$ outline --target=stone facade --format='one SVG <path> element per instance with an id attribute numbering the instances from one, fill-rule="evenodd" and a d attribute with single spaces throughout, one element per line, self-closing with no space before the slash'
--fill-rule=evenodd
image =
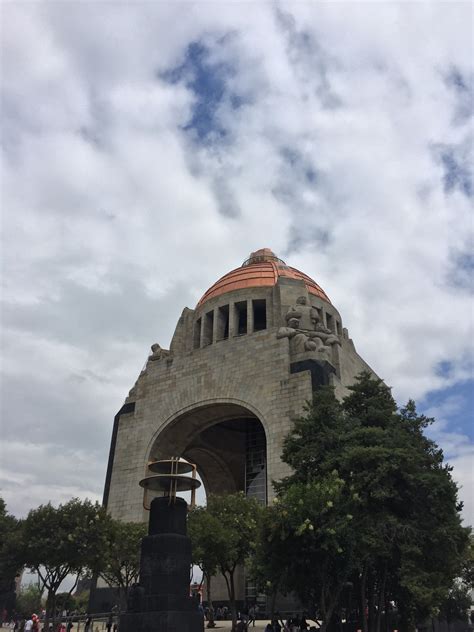
<path id="1" fill-rule="evenodd" d="M 240 422 L 257 419 L 264 428 L 266 440 L 266 470 L 267 502 L 273 497 L 272 482 L 288 474 L 288 468 L 280 459 L 284 438 L 317 385 L 325 381 L 334 385 L 337 396 L 342 397 L 357 374 L 370 368 L 357 353 L 339 314 L 332 304 L 317 294 L 304 278 L 289 278 L 278 274 L 278 261 L 271 252 L 269 261 L 276 271 L 273 285 L 251 285 L 260 281 L 253 277 L 252 258 L 244 271 L 236 271 L 248 282 L 245 288 L 221 279 L 219 289 L 200 302 L 195 310 L 185 308 L 179 318 L 169 351 L 154 345 L 146 366 L 138 378 L 115 420 L 104 499 L 110 514 L 122 520 L 139 521 L 146 519 L 142 503 L 144 494 L 138 483 L 147 473 L 147 462 L 179 455 L 196 463 L 207 492 L 224 493 L 244 489 L 245 448 L 243 435 L 238 433 Z"/>

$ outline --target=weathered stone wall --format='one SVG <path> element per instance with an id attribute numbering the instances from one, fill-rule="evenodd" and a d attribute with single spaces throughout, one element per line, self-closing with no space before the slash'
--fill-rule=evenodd
<path id="1" fill-rule="evenodd" d="M 327 302 L 308 294 L 302 281 L 282 279 L 272 288 L 252 288 L 225 294 L 207 302 L 196 311 L 186 308 L 179 319 L 171 347 L 172 353 L 156 361 L 150 361 L 125 402 L 135 402 L 135 411 L 120 415 L 108 499 L 108 509 L 111 514 L 125 520 L 139 520 L 143 519 L 142 492 L 137 483 L 145 475 L 147 462 L 162 445 L 162 451 L 170 450 L 169 455 L 183 454 L 195 435 L 209 425 L 227 418 L 256 416 L 264 426 L 267 439 L 267 465 L 268 499 L 273 495 L 271 481 L 287 474 L 287 466 L 280 461 L 282 444 L 294 417 L 300 414 L 305 402 L 311 398 L 312 388 L 309 372 L 292 374 L 289 340 L 276 338 L 278 327 L 284 324 L 285 315 L 299 296 L 306 296 L 318 310 L 325 325 L 331 325 L 341 341 L 341 346 L 334 346 L 333 361 L 337 373 L 331 378 L 338 396 L 343 397 L 359 372 L 370 368 L 357 353 L 336 309 Z M 210 344 L 193 349 L 195 323 L 211 311 L 215 314 L 222 305 L 230 305 L 228 339 L 218 340 L 214 331 Z M 267 329 L 253 332 L 251 303 L 256 299 L 265 299 L 267 306 Z M 248 334 L 236 335 L 235 320 L 232 315 L 233 304 L 248 301 Z M 226 405 L 219 418 L 209 412 L 210 406 Z"/>
<path id="2" fill-rule="evenodd" d="M 338 336 L 341 344 L 332 346 L 332 362 L 335 373 L 331 377 L 338 397 L 343 397 L 359 372 L 370 368 L 357 353 L 336 309 L 324 300 L 308 294 L 304 282 L 281 278 L 273 288 L 252 288 L 224 294 L 206 302 L 197 310 L 184 309 L 178 322 L 169 353 L 165 351 L 159 359 L 150 360 L 126 400 L 128 406 L 118 419 L 115 448 L 111 453 L 111 474 L 106 494 L 108 510 L 112 516 L 125 521 L 140 521 L 148 518 L 142 506 L 143 492 L 138 483 L 147 473 L 147 464 L 150 459 L 184 455 L 199 433 L 221 421 L 256 417 L 265 429 L 267 444 L 267 499 L 273 499 L 272 481 L 289 474 L 289 469 L 280 459 L 283 442 L 291 427 L 293 419 L 301 414 L 305 402 L 311 398 L 313 386 L 310 371 L 292 372 L 290 367 L 294 362 L 288 338 L 277 338 L 278 329 L 285 324 L 285 315 L 299 296 L 305 296 L 318 311 L 322 322 Z M 232 465 L 219 458 L 218 450 L 204 458 L 204 451 L 195 448 L 189 453 L 198 466 L 202 465 L 207 491 L 232 490 Z M 214 328 L 211 335 L 203 330 L 203 319 L 211 312 L 215 324 L 220 316 L 218 309 L 229 305 L 228 339 L 219 339 L 222 323 Z M 266 300 L 267 314 L 267 329 L 253 332 L 252 300 Z M 237 335 L 234 305 L 247 300 L 247 335 Z M 195 326 L 200 317 L 200 329 Z"/>
<path id="3" fill-rule="evenodd" d="M 275 329 L 223 341 L 189 353 L 184 356 L 151 363 L 137 385 L 135 399 L 135 413 L 120 416 L 108 505 L 108 509 L 111 514 L 124 520 L 142 520 L 142 491 L 137 482 L 145 475 L 147 462 L 152 455 L 153 448 L 160 443 L 159 436 L 168 426 L 190 411 L 212 404 L 232 404 L 242 407 L 257 417 L 265 428 L 267 439 L 267 473 L 269 485 L 268 494 L 272 497 L 271 480 L 279 478 L 287 473 L 287 468 L 280 460 L 282 442 L 288 431 L 292 418 L 299 414 L 305 401 L 312 394 L 309 374 L 289 375 L 288 341 L 276 339 Z M 193 427 L 186 436 L 177 426 L 173 455 L 183 451 L 199 429 Z"/>

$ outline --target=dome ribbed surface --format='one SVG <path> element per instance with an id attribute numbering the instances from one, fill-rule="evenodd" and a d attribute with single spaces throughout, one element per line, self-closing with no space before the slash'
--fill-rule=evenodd
<path id="1" fill-rule="evenodd" d="M 332 303 L 322 288 L 312 279 L 307 275 L 296 269 L 288 266 L 269 249 L 265 248 L 252 253 L 250 257 L 242 266 L 231 271 L 222 277 L 207 290 L 198 303 L 197 308 L 201 307 L 206 301 L 228 292 L 249 288 L 262 287 L 273 287 L 281 277 L 304 281 L 308 292 L 330 303 Z"/>

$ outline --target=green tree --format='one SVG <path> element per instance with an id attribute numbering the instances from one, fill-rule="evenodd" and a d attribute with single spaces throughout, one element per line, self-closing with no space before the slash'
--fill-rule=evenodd
<path id="1" fill-rule="evenodd" d="M 15 606 L 15 580 L 22 568 L 22 564 L 18 554 L 19 550 L 18 533 L 20 522 L 13 516 L 7 513 L 5 501 L 0 497 L 0 610 L 6 609 L 10 614 Z"/>
<path id="2" fill-rule="evenodd" d="M 130 586 L 138 581 L 140 566 L 140 547 L 142 538 L 146 535 L 147 529 L 145 523 L 123 522 L 112 519 L 106 533 L 105 544 L 99 562 L 98 573 L 110 586 L 117 587 L 119 592 L 119 608 L 122 609 L 122 602 Z"/>
<path id="3" fill-rule="evenodd" d="M 349 553 L 341 567 L 335 554 L 329 555 L 325 573 L 333 594 L 341 594 L 344 585 L 350 581 L 359 597 L 359 615 L 361 628 L 366 632 L 379 632 L 383 613 L 390 601 L 395 601 L 402 618 L 402 628 L 411 631 L 417 618 L 425 616 L 440 603 L 460 569 L 460 562 L 467 543 L 468 531 L 461 526 L 456 486 L 437 446 L 425 436 L 423 430 L 433 421 L 417 413 L 413 401 L 399 412 L 388 387 L 368 373 L 362 373 L 342 403 L 338 403 L 331 388 L 325 387 L 317 391 L 304 416 L 296 422 L 284 445 L 283 458 L 295 472 L 276 486 L 279 501 L 284 506 L 294 486 L 298 487 L 304 507 L 304 487 L 319 482 L 324 490 L 334 475 L 340 483 L 335 510 L 341 521 L 348 515 L 352 516 L 352 528 L 336 529 L 338 547 Z M 326 540 L 313 541 L 312 561 L 320 563 L 320 555 L 329 550 Z M 323 513 L 318 520 L 320 530 L 336 528 L 325 523 L 332 517 Z M 319 602 L 319 615 L 330 625 L 330 608 L 325 615 Z M 334 614 L 341 609 L 341 603 L 334 605 Z"/>
<path id="4" fill-rule="evenodd" d="M 56 598 L 56 608 L 61 612 L 65 610 L 69 611 L 73 610 L 76 606 L 76 602 L 74 596 L 69 592 L 64 592 L 60 593 L 57 593 Z"/>
<path id="5" fill-rule="evenodd" d="M 207 507 L 203 511 L 211 517 L 212 521 L 214 547 L 218 570 L 224 577 L 228 593 L 232 619 L 232 629 L 235 630 L 237 623 L 237 614 L 235 590 L 235 574 L 237 567 L 243 564 L 254 551 L 259 519 L 261 514 L 262 508 L 258 501 L 252 498 L 247 498 L 242 492 L 223 496 L 211 495 L 208 499 Z M 200 546 L 196 538 L 195 543 Z"/>
<path id="6" fill-rule="evenodd" d="M 277 527 L 280 516 L 280 507 L 273 504 L 263 508 L 262 514 L 257 534 L 255 551 L 247 568 L 259 591 L 266 594 L 269 602 L 269 611 L 271 620 L 275 619 L 275 612 L 276 598 L 279 593 L 286 594 L 287 590 L 287 575 L 290 564 L 288 559 L 291 554 L 286 539 Z"/>
<path id="7" fill-rule="evenodd" d="M 285 490 L 269 510 L 260 535 L 256 558 L 262 565 L 262 579 L 267 571 L 273 589 L 283 591 L 290 589 L 295 592 L 313 617 L 322 619 L 322 630 L 326 629 L 353 568 L 353 515 L 349 512 L 344 488 L 346 483 L 334 472 L 316 480 L 309 480 L 305 483 L 296 482 L 286 485 Z"/>
<path id="8" fill-rule="evenodd" d="M 204 507 L 196 507 L 190 511 L 188 518 L 188 533 L 192 543 L 192 562 L 202 570 L 202 579 L 200 589 L 205 579 L 206 584 L 207 598 L 209 610 L 209 616 L 207 626 L 209 629 L 215 627 L 213 606 L 212 599 L 212 577 L 217 573 L 219 566 L 219 559 L 215 545 L 215 532 L 220 529 L 217 517 L 213 515 Z"/>
<path id="9" fill-rule="evenodd" d="M 455 581 L 452 587 L 449 591 L 446 597 L 441 604 L 438 618 L 447 622 L 448 624 L 448 630 L 451 623 L 458 621 L 468 622 L 468 614 L 473 601 L 471 595 L 471 591 L 470 587 L 460 581 Z"/>
<path id="10" fill-rule="evenodd" d="M 86 613 L 88 608 L 90 597 L 90 590 L 85 590 L 79 593 L 81 594 L 76 594 L 74 597 L 75 604 L 75 608 L 77 612 L 82 614 Z"/>
<path id="11" fill-rule="evenodd" d="M 20 616 L 27 618 L 31 616 L 31 614 L 40 612 L 42 608 L 42 590 L 38 585 L 34 584 L 22 585 L 17 599 L 16 610 Z"/>
<path id="12" fill-rule="evenodd" d="M 107 532 L 110 519 L 100 505 L 87 500 L 74 499 L 56 508 L 49 504 L 30 511 L 23 523 L 22 532 L 22 554 L 24 564 L 39 575 L 42 591 L 47 590 L 45 627 L 48 627 L 51 616 L 55 614 L 56 606 L 56 595 L 64 579 L 69 575 L 75 575 L 75 580 L 69 592 L 72 593 L 79 579 L 88 569 L 95 570 L 100 560 L 107 541 Z"/>
<path id="13" fill-rule="evenodd" d="M 472 596 L 474 589 L 474 536 L 471 534 L 469 545 L 466 549 L 464 555 L 462 562 L 462 567 L 460 576 L 456 578 L 441 604 L 439 609 L 438 618 L 447 622 L 449 630 L 451 623 L 458 621 L 468 622 L 469 612 L 473 602 Z"/>
<path id="14" fill-rule="evenodd" d="M 206 582 L 207 599 L 209 610 L 209 616 L 206 628 L 215 628 L 214 615 L 214 609 L 212 603 L 212 577 L 216 574 L 219 567 L 219 560 L 215 546 L 215 542 L 214 535 L 220 528 L 217 518 L 210 513 L 205 507 L 196 507 L 188 513 L 188 534 L 191 539 L 193 563 L 201 569 L 202 573 L 201 588 L 204 581 Z"/>

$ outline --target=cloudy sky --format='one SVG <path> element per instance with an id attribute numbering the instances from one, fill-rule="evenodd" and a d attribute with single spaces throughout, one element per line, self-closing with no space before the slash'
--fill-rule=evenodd
<path id="1" fill-rule="evenodd" d="M 146 359 L 151 342 L 167 346 L 183 306 L 193 307 L 207 287 L 258 248 L 270 247 L 288 263 L 312 276 L 330 295 L 362 356 L 390 384 L 399 403 L 415 397 L 420 408 L 438 419 L 430 431 L 443 448 L 462 487 L 466 521 L 474 522 L 472 490 L 474 446 L 472 359 L 473 332 L 472 107 L 472 5 L 460 2 L 375 3 L 183 2 L 2 2 L 2 273 L 2 392 L 0 490 L 10 511 L 20 516 L 41 502 L 66 500 L 73 496 L 101 499 L 113 419 Z"/>

